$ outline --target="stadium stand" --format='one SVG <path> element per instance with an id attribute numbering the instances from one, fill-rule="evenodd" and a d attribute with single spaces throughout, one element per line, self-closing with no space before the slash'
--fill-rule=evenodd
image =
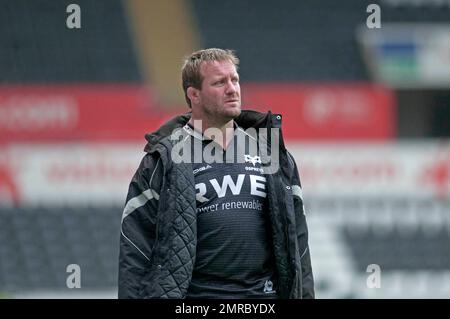
<path id="1" fill-rule="evenodd" d="M 449 293 L 447 286 L 450 282 L 450 260 L 448 255 L 450 234 L 450 221 L 448 213 L 450 209 L 450 201 L 414 200 L 410 198 L 366 199 L 350 198 L 345 200 L 332 198 L 310 198 L 307 205 L 313 265 L 319 275 L 317 284 L 318 294 L 324 298 L 447 298 Z M 381 270 L 381 289 L 366 289 L 366 280 L 369 275 L 367 266 L 377 264 Z M 419 285 L 417 281 L 418 276 L 425 288 L 409 290 L 409 286 Z"/>
<path id="2" fill-rule="evenodd" d="M 141 78 L 138 68 L 133 45 L 129 32 L 122 2 L 118 0 L 101 0 L 97 1 L 81 0 L 76 2 L 82 9 L 82 22 L 81 29 L 74 31 L 66 27 L 66 7 L 73 1 L 54 1 L 42 0 L 32 1 L 20 0 L 16 1 L 0 0 L 0 37 L 2 44 L 0 51 L 0 83 L 32 83 L 103 82 L 139 82 Z"/>
<path id="3" fill-rule="evenodd" d="M 260 1 L 257 6 L 250 2 L 246 3 L 236 0 L 226 2 L 193 0 L 192 4 L 206 47 L 228 47 L 236 49 L 242 61 L 241 76 L 244 80 L 257 82 L 268 81 L 340 81 L 369 80 L 355 37 L 355 27 L 365 23 L 367 5 L 374 1 L 349 0 L 344 2 L 307 0 L 299 2 L 294 0 L 283 1 L 275 6 L 271 1 Z M 449 7 L 400 7 L 385 5 L 382 9 L 382 23 L 397 22 L 450 22 Z"/>
<path id="4" fill-rule="evenodd" d="M 90 207 L 62 207 L 58 208 L 42 207 L 0 208 L 0 239 L 3 244 L 0 248 L 0 286 L 3 291 L 14 292 L 19 292 L 50 289 L 67 289 L 66 280 L 69 275 L 66 271 L 66 267 L 71 264 L 79 264 L 81 271 L 82 277 L 82 288 L 89 290 L 112 288 L 116 285 L 119 235 L 120 233 L 121 207 L 109 207 L 105 206 L 100 208 Z"/>

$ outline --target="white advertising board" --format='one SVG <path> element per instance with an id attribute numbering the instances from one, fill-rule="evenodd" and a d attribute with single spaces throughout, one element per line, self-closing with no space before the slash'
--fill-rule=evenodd
<path id="1" fill-rule="evenodd" d="M 450 194 L 450 143 L 416 142 L 418 143 L 389 143 L 289 144 L 288 148 L 297 160 L 305 196 L 342 197 L 379 197 L 412 196 L 422 198 L 447 198 Z M 92 143 L 90 144 L 44 144 L 0 146 L 0 204 L 49 205 L 124 205 L 129 183 L 143 156 L 143 143 Z"/>

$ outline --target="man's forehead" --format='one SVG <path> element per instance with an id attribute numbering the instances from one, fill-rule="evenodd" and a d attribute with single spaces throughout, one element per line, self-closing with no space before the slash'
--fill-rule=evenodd
<path id="1" fill-rule="evenodd" d="M 228 60 L 225 60 L 221 61 L 206 61 L 202 62 L 200 68 L 202 75 L 207 75 L 205 74 L 214 75 L 219 75 L 233 73 L 237 73 L 235 65 L 230 61 Z"/>

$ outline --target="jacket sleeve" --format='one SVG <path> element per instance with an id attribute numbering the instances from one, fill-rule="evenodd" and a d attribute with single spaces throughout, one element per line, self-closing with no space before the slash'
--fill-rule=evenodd
<path id="1" fill-rule="evenodd" d="M 138 169 L 133 177 L 129 186 L 126 202 L 122 216 L 119 252 L 119 265 L 118 298 L 141 298 L 142 284 L 143 279 L 147 274 L 150 267 L 151 260 L 152 248 L 155 242 L 156 232 L 156 223 L 159 200 L 159 196 L 162 183 L 163 173 L 163 167 L 160 159 L 153 155 L 147 154 L 142 160 Z"/>
<path id="2" fill-rule="evenodd" d="M 308 240 L 308 230 L 303 199 L 302 188 L 298 171 L 297 166 L 293 157 L 290 153 L 287 154 L 293 163 L 294 171 L 292 175 L 291 185 L 294 199 L 296 227 L 302 271 L 302 297 L 306 299 L 311 299 L 315 298 L 314 281 L 311 263 L 310 252 Z"/>

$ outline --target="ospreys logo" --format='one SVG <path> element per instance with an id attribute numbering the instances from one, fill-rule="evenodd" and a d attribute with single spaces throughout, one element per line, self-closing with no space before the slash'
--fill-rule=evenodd
<path id="1" fill-rule="evenodd" d="M 257 163 L 261 164 L 261 158 L 258 156 L 256 156 L 252 157 L 251 155 L 247 155 L 246 153 L 245 158 L 245 162 L 248 163 L 252 163 L 253 167 Z"/>

